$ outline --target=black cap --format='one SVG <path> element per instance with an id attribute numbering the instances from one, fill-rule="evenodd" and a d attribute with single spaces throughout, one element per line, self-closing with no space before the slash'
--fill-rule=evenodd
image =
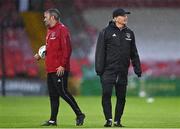
<path id="1" fill-rule="evenodd" d="M 126 14 L 130 14 L 130 12 L 126 12 L 124 9 L 120 8 L 116 9 L 113 11 L 113 18 L 119 16 L 124 16 Z"/>

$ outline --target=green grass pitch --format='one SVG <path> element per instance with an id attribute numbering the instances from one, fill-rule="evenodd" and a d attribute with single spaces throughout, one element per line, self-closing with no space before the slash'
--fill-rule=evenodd
<path id="1" fill-rule="evenodd" d="M 122 120 L 122 124 L 129 128 L 180 128 L 180 98 L 176 97 L 157 97 L 153 103 L 147 103 L 145 98 L 131 97 L 127 97 L 125 109 L 124 114 Z M 25 97 L 0 97 L 0 128 L 42 128 L 40 125 L 43 121 L 48 120 L 50 112 L 49 99 L 48 97 Z M 60 105 L 58 117 L 58 128 L 103 128 L 104 122 L 105 122 L 102 111 L 101 102 L 101 97 L 95 96 L 78 96 L 80 97 L 75 97 L 78 103 L 82 110 L 86 115 L 85 124 L 81 127 L 75 127 L 75 115 L 69 106 L 64 100 L 60 99 Z M 113 109 L 114 110 L 115 101 L 115 97 L 112 97 Z"/>

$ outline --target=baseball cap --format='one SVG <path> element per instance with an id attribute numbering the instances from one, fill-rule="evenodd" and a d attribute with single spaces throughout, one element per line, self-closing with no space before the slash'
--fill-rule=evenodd
<path id="1" fill-rule="evenodd" d="M 121 8 L 117 8 L 119 9 L 115 9 L 113 12 L 113 18 L 119 16 L 124 16 L 126 14 L 130 14 L 130 12 L 128 12 Z"/>

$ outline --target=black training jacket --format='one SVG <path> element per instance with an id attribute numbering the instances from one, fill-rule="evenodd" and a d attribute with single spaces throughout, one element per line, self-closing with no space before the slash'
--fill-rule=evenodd
<path id="1" fill-rule="evenodd" d="M 99 33 L 99 36 L 97 42 L 95 58 L 95 68 L 97 75 L 103 75 L 104 72 L 113 73 L 119 74 L 117 73 L 123 73 L 123 75 L 127 76 L 128 72 L 128 68 L 131 60 L 132 64 L 133 64 L 134 72 L 139 76 L 141 76 L 141 70 L 140 61 L 138 53 L 135 42 L 135 37 L 133 31 L 131 30 L 127 27 L 125 27 L 121 29 L 118 28 L 113 21 L 110 21 L 108 26 Z"/>

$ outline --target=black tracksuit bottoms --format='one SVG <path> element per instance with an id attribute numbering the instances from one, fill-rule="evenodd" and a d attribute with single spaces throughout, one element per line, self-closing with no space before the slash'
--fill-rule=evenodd
<path id="1" fill-rule="evenodd" d="M 102 82 L 102 104 L 103 110 L 105 117 L 106 120 L 111 119 L 112 119 L 112 108 L 111 99 L 113 87 L 114 85 L 115 87 L 116 101 L 115 112 L 114 121 L 119 122 L 121 122 L 121 117 L 123 113 L 124 108 L 126 99 L 125 100 L 126 96 L 126 93 L 127 85 L 121 85 L 112 83 Z"/>
<path id="2" fill-rule="evenodd" d="M 68 72 L 66 71 L 63 76 L 60 76 L 60 77 L 55 74 L 57 73 L 48 73 L 47 78 L 48 89 L 49 93 L 51 109 L 51 115 L 50 120 L 52 120 L 56 121 L 59 107 L 60 102 L 59 101 L 59 97 L 62 97 L 71 107 L 75 113 L 77 117 L 78 116 L 82 114 L 82 113 L 80 109 L 72 95 L 68 92 L 67 86 L 68 78 Z"/>

